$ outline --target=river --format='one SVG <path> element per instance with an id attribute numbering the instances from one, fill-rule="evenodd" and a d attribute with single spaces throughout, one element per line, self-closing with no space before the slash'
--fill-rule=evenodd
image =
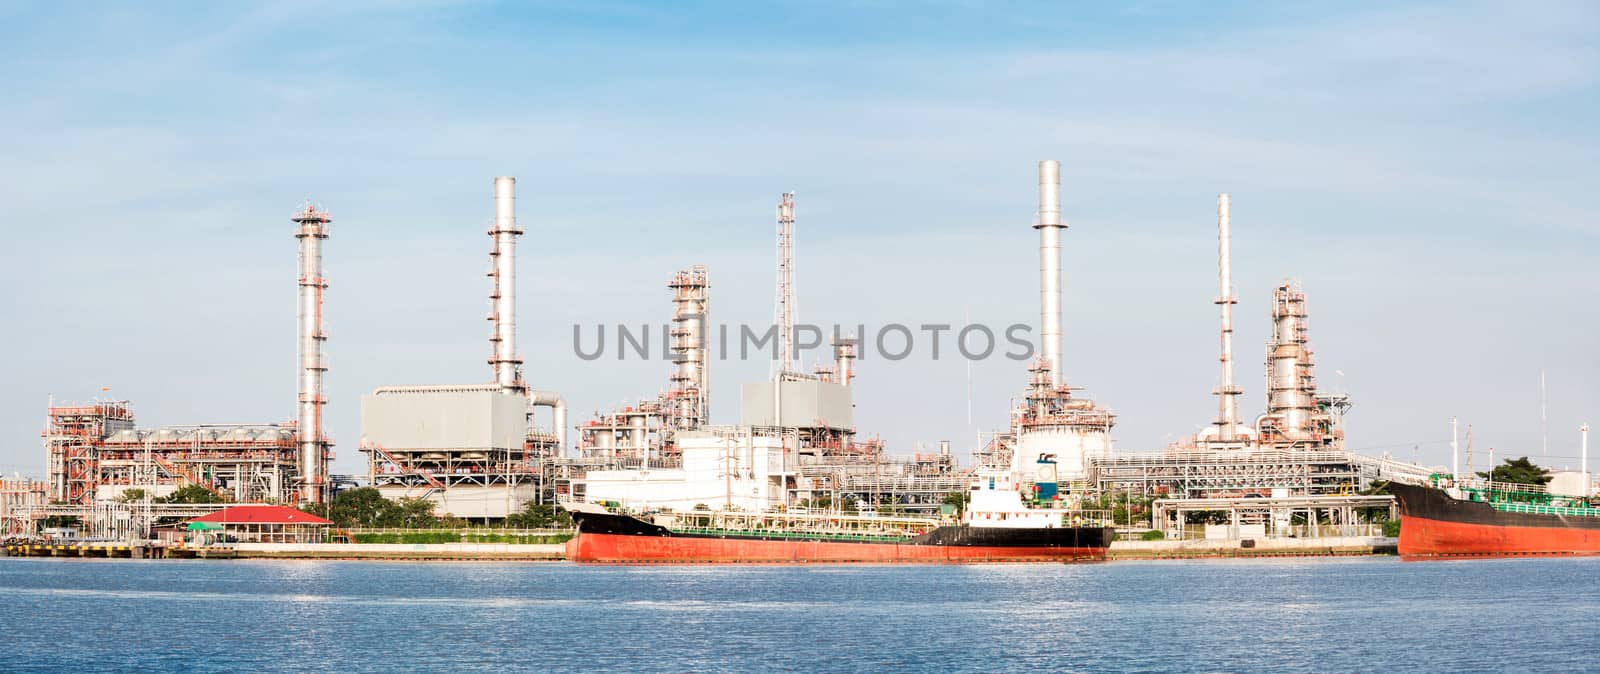
<path id="1" fill-rule="evenodd" d="M 1600 558 L 1419 562 L 1365 558 L 1121 562 L 1073 565 L 890 566 L 585 566 L 563 563 L 385 563 L 379 562 L 0 559 L 0 671 L 594 671 L 1287 671 L 1577 671 L 1599 668 Z"/>

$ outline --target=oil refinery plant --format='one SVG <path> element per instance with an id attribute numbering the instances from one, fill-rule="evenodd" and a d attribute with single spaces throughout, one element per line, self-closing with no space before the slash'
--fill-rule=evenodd
<path id="1" fill-rule="evenodd" d="M 1157 452 L 1117 450 L 1112 433 L 1118 416 L 1067 380 L 1062 335 L 1062 242 L 1069 226 L 1062 215 L 1059 163 L 1038 163 L 1039 340 L 1039 358 L 1027 366 L 1023 395 L 1010 411 L 1007 426 L 973 449 L 973 466 L 959 466 L 946 441 L 937 453 L 899 456 L 855 425 L 853 387 L 858 374 L 858 341 L 847 336 L 833 339 L 831 363 L 803 373 L 795 348 L 795 199 L 783 193 L 776 213 L 779 253 L 775 315 L 778 352 L 770 379 L 741 385 L 737 425 L 711 424 L 711 273 L 695 264 L 668 274 L 664 296 L 671 305 L 669 386 L 661 393 L 572 424 L 565 400 L 517 351 L 516 180 L 494 178 L 489 281 L 490 380 L 475 383 L 387 385 L 361 397 L 359 450 L 366 458 L 366 475 L 330 476 L 333 441 L 323 432 L 325 397 L 323 245 L 331 233 L 328 213 L 308 204 L 293 216 L 300 260 L 296 418 L 278 423 L 139 427 L 127 400 L 49 405 L 43 445 L 49 461 L 45 482 L 18 482 L 37 497 L 9 495 L 0 516 L 8 530 L 20 530 L 47 515 L 103 516 L 129 488 L 160 496 L 196 484 L 236 502 L 322 503 L 342 486 L 366 483 L 388 497 L 433 500 L 439 513 L 480 522 L 498 522 L 531 502 L 607 501 L 634 510 L 728 509 L 755 512 L 852 501 L 867 509 L 891 507 L 910 513 L 934 513 L 948 494 L 966 490 L 976 471 L 1004 469 L 1024 488 L 1049 486 L 1045 497 L 1070 502 L 1118 492 L 1232 506 L 1273 501 L 1276 507 L 1347 512 L 1342 501 L 1377 477 L 1425 478 L 1433 469 L 1348 452 L 1344 446 L 1349 397 L 1318 389 L 1309 335 L 1306 295 L 1289 280 L 1271 291 L 1272 334 L 1265 360 L 1266 409 L 1250 421 L 1241 416 L 1234 374 L 1231 198 L 1223 193 L 1218 202 L 1220 380 L 1217 417 L 1197 433 Z"/>

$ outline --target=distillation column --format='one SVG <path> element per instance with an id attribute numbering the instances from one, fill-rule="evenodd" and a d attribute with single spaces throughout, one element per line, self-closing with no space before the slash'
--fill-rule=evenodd
<path id="1" fill-rule="evenodd" d="M 1305 295 L 1291 282 L 1286 282 L 1275 288 L 1273 296 L 1273 337 L 1268 346 L 1267 417 L 1274 419 L 1287 439 L 1297 441 L 1310 439 L 1313 431 L 1312 415 L 1316 404 L 1316 391 L 1311 353 L 1307 345 L 1305 320 L 1307 316 Z"/>
<path id="2" fill-rule="evenodd" d="M 493 369 L 496 383 L 506 392 L 520 392 L 526 388 L 520 373 L 522 361 L 516 357 L 515 322 L 515 254 L 516 237 L 524 233 L 517 228 L 515 213 L 515 177 L 496 177 L 494 181 L 495 217 L 492 229 L 488 232 L 493 241 L 491 256 L 491 270 L 487 273 L 492 280 L 490 321 L 494 324 L 491 339 L 492 352 L 489 361 Z"/>
<path id="3" fill-rule="evenodd" d="M 670 334 L 672 357 L 675 367 L 671 378 L 672 422 L 674 427 L 683 430 L 692 430 L 709 424 L 709 317 L 708 272 L 704 265 L 695 265 L 691 269 L 677 272 L 667 286 L 673 290 L 674 317 Z"/>
<path id="4" fill-rule="evenodd" d="M 299 226 L 296 236 L 299 242 L 299 328 L 298 333 L 299 381 L 297 433 L 298 437 L 298 470 L 301 483 L 301 501 L 316 503 L 323 502 L 326 478 L 327 444 L 323 431 L 322 412 L 325 401 L 323 378 L 327 368 L 323 358 L 323 344 L 326 338 L 322 322 L 323 298 L 327 284 L 323 275 L 322 242 L 329 237 L 331 219 L 326 211 L 319 211 L 310 203 L 291 219 Z"/>
<path id="5" fill-rule="evenodd" d="M 1061 219 L 1059 162 L 1055 160 L 1039 161 L 1039 206 L 1038 221 L 1035 227 L 1040 232 L 1040 342 L 1042 359 L 1049 368 L 1049 380 L 1052 387 L 1061 387 L 1064 383 L 1062 359 L 1062 286 L 1061 231 L 1067 227 Z"/>

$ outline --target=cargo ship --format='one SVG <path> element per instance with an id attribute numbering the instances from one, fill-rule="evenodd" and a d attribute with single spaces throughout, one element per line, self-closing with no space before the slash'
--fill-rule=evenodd
<path id="1" fill-rule="evenodd" d="M 1457 484 L 1445 476 L 1435 476 L 1425 485 L 1390 483 L 1389 490 L 1397 497 L 1402 518 L 1397 552 L 1403 557 L 1420 558 L 1573 555 L 1600 555 L 1600 511 L 1588 497 L 1555 495 L 1544 486 L 1467 480 Z"/>
<path id="2" fill-rule="evenodd" d="M 577 535 L 566 544 L 568 560 L 596 563 L 966 563 L 1103 561 L 1116 533 L 1099 512 L 1030 506 L 1016 486 L 980 476 L 973 482 L 969 506 L 958 519 L 884 517 L 836 512 L 772 512 L 702 511 L 642 514 L 615 512 L 602 503 L 570 503 L 565 505 L 577 523 Z"/>

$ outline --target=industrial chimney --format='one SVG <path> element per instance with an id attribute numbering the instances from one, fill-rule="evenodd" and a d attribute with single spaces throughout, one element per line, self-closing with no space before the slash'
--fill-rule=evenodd
<path id="1" fill-rule="evenodd" d="M 491 340 L 492 352 L 489 361 L 494 371 L 495 381 L 505 392 L 520 392 L 525 388 L 520 371 L 522 361 L 515 356 L 515 241 L 524 231 L 517 229 L 515 214 L 515 177 L 498 177 L 494 179 L 495 215 L 493 227 L 488 233 L 492 237 L 491 270 L 487 273 L 493 280 L 490 298 L 492 308 L 489 320 L 493 322 Z"/>
<path id="2" fill-rule="evenodd" d="M 1237 302 L 1233 292 L 1231 272 L 1231 196 L 1225 193 L 1218 196 L 1219 288 L 1219 296 L 1214 302 L 1220 306 L 1221 381 L 1216 393 L 1219 397 L 1218 439 L 1224 442 L 1230 442 L 1237 439 L 1239 425 L 1237 406 L 1237 397 L 1242 391 L 1234 385 L 1232 356 L 1233 330 L 1233 307 Z"/>
<path id="3" fill-rule="evenodd" d="M 1061 219 L 1059 162 L 1055 160 L 1039 161 L 1039 210 L 1036 228 L 1040 233 L 1040 338 L 1041 356 L 1048 367 L 1051 387 L 1061 387 L 1064 381 L 1062 369 L 1062 306 L 1061 231 L 1066 228 Z"/>
<path id="4" fill-rule="evenodd" d="M 322 323 L 323 297 L 327 284 L 323 276 L 322 241 L 328 238 L 331 219 L 326 211 L 319 211 L 309 203 L 290 220 L 300 226 L 295 236 L 299 241 L 299 278 L 298 365 L 299 381 L 297 430 L 298 442 L 298 467 L 302 502 L 318 503 L 323 501 L 326 476 L 326 445 L 322 423 L 322 408 L 326 404 L 323 380 L 326 367 L 323 358 L 322 346 L 326 338 Z"/>

